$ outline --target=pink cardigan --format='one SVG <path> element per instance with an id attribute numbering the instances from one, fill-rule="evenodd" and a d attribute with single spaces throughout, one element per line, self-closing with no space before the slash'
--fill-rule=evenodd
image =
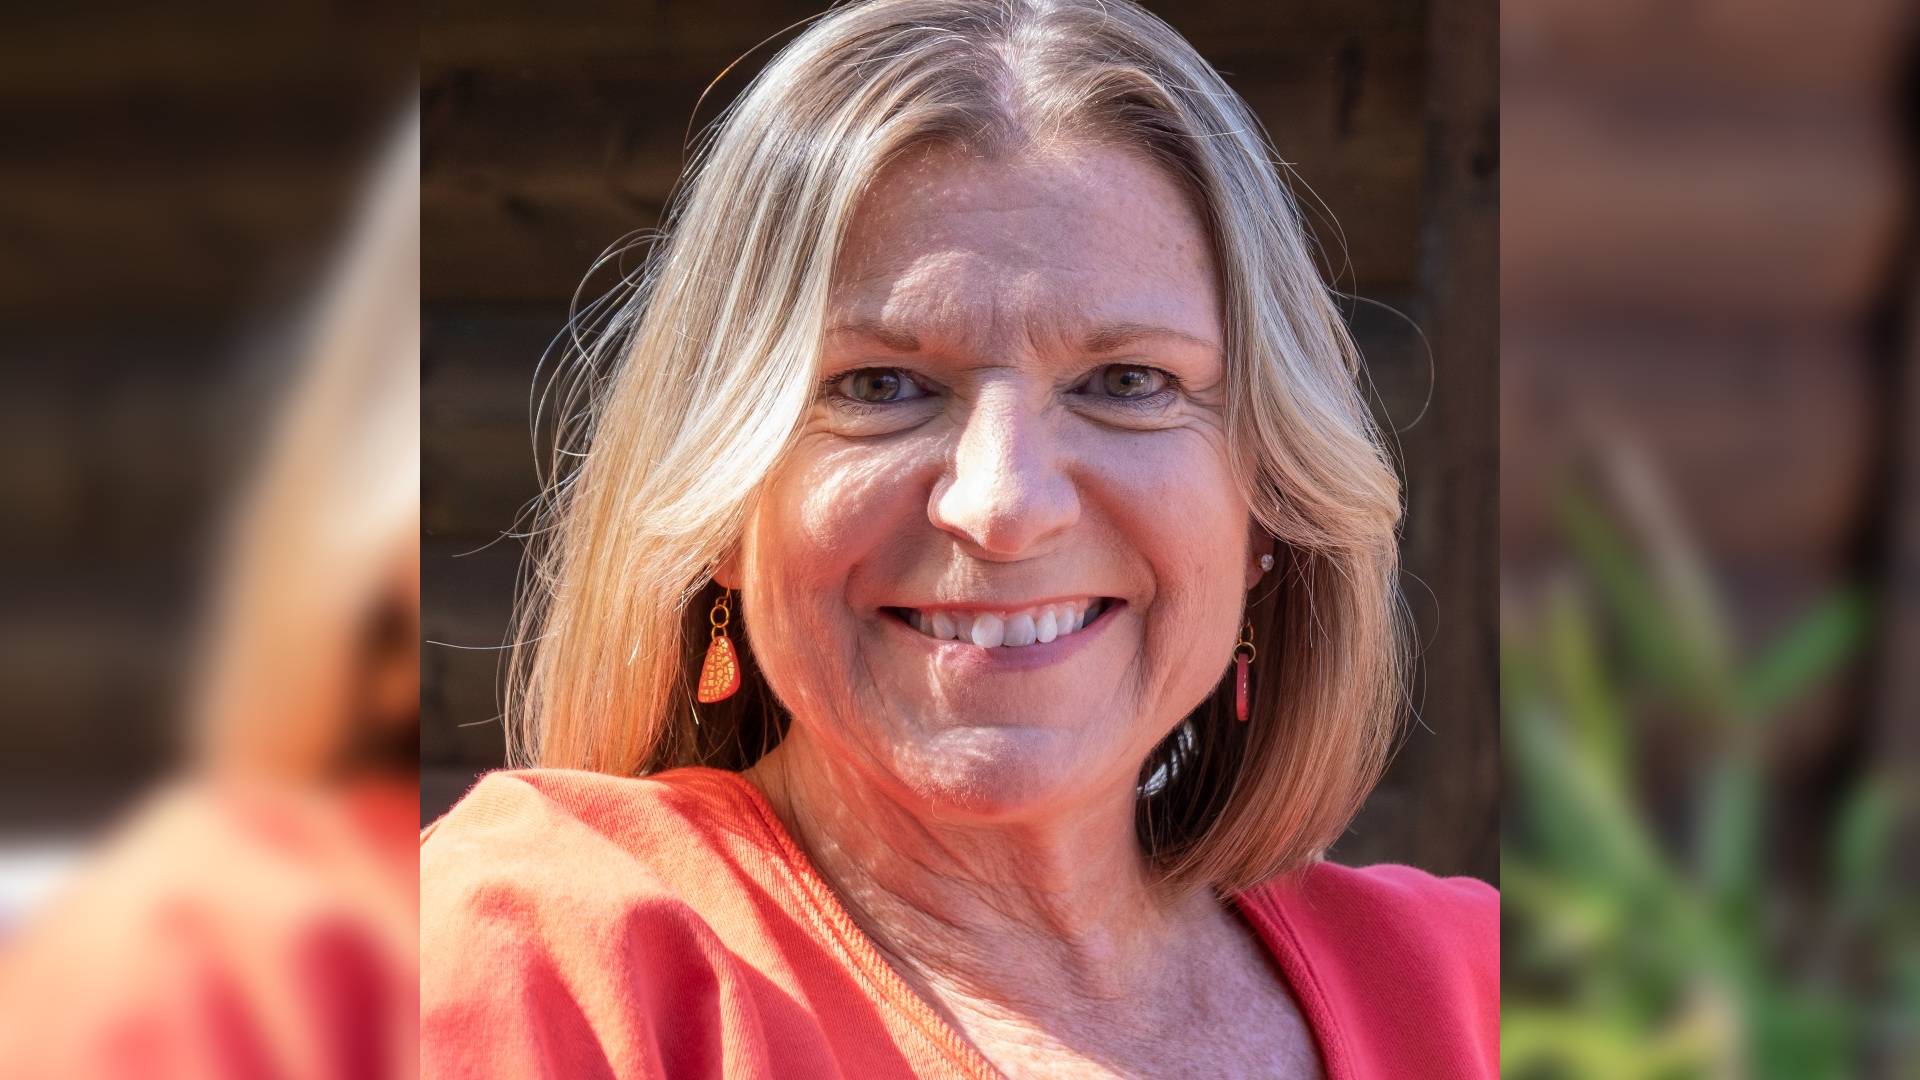
<path id="1" fill-rule="evenodd" d="M 422 835 L 422 1073 L 428 1077 L 900 1077 L 995 1078 L 999 1073 L 892 970 L 834 897 L 755 788 L 736 773 L 682 768 L 642 780 L 556 769 L 493 773 Z M 1498 1068 L 1498 895 L 1472 878 L 1440 879 L 1402 865 L 1353 869 L 1322 863 L 1289 880 L 1264 885 L 1233 897 L 1284 973 L 1316 1038 L 1329 1079 L 1494 1077 Z"/>
<path id="2" fill-rule="evenodd" d="M 1499 896 L 1491 886 L 1468 877 L 1439 878 L 1405 865 L 1383 864 L 1356 869 L 1320 862 L 1289 883 L 1269 882 L 1235 898 L 1276 958 L 1316 1036 L 1329 1079 L 1403 1077 L 1441 1078 L 1496 1077 L 1499 1073 Z"/>

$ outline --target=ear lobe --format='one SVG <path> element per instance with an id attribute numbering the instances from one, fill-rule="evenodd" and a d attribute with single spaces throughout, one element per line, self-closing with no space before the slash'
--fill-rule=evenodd
<path id="1" fill-rule="evenodd" d="M 1266 533 L 1256 524 L 1253 528 L 1253 536 L 1249 551 L 1246 573 L 1246 588 L 1251 591 L 1265 577 L 1267 572 L 1261 565 L 1263 555 L 1271 560 L 1276 556 L 1277 542 L 1274 537 Z"/>
<path id="2" fill-rule="evenodd" d="M 713 574 L 713 580 L 724 588 L 739 591 L 738 555 L 737 550 L 726 557 L 716 568 Z"/>

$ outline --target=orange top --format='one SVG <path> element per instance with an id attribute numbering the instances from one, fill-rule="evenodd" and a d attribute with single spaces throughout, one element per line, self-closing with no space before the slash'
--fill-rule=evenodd
<path id="1" fill-rule="evenodd" d="M 845 911 L 754 786 L 736 773 L 689 767 L 638 780 L 562 769 L 491 773 L 422 836 L 422 1066 L 426 1077 L 901 1077 L 996 1078 L 999 1072 L 909 988 Z M 1498 1075 L 1498 894 L 1478 880 L 1441 879 L 1397 865 L 1357 871 L 1322 863 L 1292 881 L 1261 886 L 1233 899 L 1276 958 L 1315 1034 L 1329 1077 Z"/>

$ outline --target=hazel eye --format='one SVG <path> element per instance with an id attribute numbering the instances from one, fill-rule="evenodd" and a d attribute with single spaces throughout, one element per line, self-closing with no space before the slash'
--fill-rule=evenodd
<path id="1" fill-rule="evenodd" d="M 1113 398 L 1127 399 L 1151 397 L 1166 387 L 1170 380 L 1166 373 L 1148 366 L 1129 364 L 1109 364 L 1098 370 L 1088 384 L 1096 393 Z"/>
<path id="2" fill-rule="evenodd" d="M 853 401 L 870 404 L 887 404 L 923 396 L 925 392 L 909 375 L 897 368 L 866 368 L 846 373 L 834 380 L 833 387 L 839 394 Z"/>

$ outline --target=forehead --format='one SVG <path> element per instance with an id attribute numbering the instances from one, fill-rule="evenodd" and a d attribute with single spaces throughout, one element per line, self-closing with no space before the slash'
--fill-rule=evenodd
<path id="1" fill-rule="evenodd" d="M 877 178 L 857 211 L 835 269 L 832 304 L 835 321 L 876 321 L 931 337 L 979 342 L 985 338 L 1079 333 L 1089 326 L 1122 323 L 1161 325 L 1215 342 L 1220 338 L 1215 268 L 1207 235 L 1185 192 L 1161 168 L 1136 154 L 1106 146 L 1077 144 L 1007 159 L 984 159 L 946 148 L 925 149 L 892 165 Z"/>

